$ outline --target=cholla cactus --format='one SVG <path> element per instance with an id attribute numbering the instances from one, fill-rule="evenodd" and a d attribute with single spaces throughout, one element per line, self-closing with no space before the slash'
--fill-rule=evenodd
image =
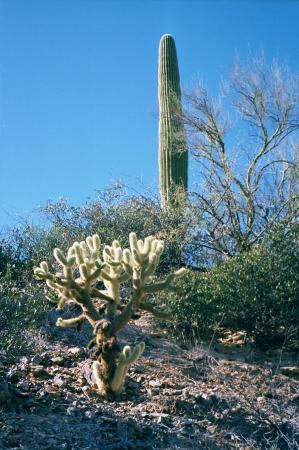
<path id="1" fill-rule="evenodd" d="M 93 349 L 96 359 L 93 364 L 93 372 L 99 391 L 102 395 L 117 394 L 122 391 L 127 371 L 142 353 L 144 349 L 144 343 L 137 344 L 133 350 L 130 346 L 125 346 L 121 353 L 117 344 L 116 334 L 130 321 L 138 309 L 148 311 L 159 318 L 167 318 L 167 313 L 157 309 L 150 303 L 146 299 L 149 295 L 162 290 L 172 288 L 172 282 L 184 273 L 185 269 L 181 269 L 173 274 L 167 276 L 165 280 L 160 282 L 153 282 L 153 277 L 164 247 L 163 242 L 151 236 L 138 241 L 135 233 L 130 233 L 130 249 L 122 249 L 118 241 L 114 240 L 111 246 L 105 245 L 101 257 L 100 246 L 100 239 L 98 235 L 94 235 L 81 242 L 75 242 L 69 249 L 65 256 L 60 249 L 54 249 L 54 256 L 62 270 L 54 274 L 49 271 L 47 262 L 43 261 L 34 271 L 35 275 L 41 279 L 45 279 L 47 284 L 57 295 L 58 308 L 62 309 L 67 302 L 74 302 L 81 306 L 82 312 L 79 316 L 71 319 L 58 318 L 56 326 L 71 327 L 80 326 L 86 320 L 92 325 L 94 337 L 88 343 L 88 348 Z M 121 284 L 132 279 L 132 293 L 129 302 L 124 305 L 120 293 Z M 101 290 L 96 287 L 98 280 L 103 282 L 105 289 Z"/>

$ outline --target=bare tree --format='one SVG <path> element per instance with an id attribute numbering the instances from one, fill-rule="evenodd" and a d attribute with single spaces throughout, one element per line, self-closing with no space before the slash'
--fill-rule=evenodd
<path id="1" fill-rule="evenodd" d="M 194 228 L 193 247 L 205 249 L 205 257 L 225 259 L 249 249 L 258 242 L 279 222 L 287 226 L 298 219 L 299 206 L 298 201 L 298 146 L 296 142 L 299 126 L 298 101 L 298 79 L 283 68 L 274 63 L 270 67 L 266 65 L 263 57 L 253 58 L 246 66 L 235 65 L 229 82 L 218 99 L 214 101 L 202 86 L 198 86 L 191 92 L 185 93 L 185 105 L 183 117 L 189 140 L 189 147 L 198 163 L 199 173 L 199 182 L 197 192 L 192 192 L 194 213 L 200 218 L 200 226 Z"/>

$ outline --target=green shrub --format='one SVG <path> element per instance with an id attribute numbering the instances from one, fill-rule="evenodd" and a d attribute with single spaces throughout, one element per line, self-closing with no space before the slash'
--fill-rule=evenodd
<path id="1" fill-rule="evenodd" d="M 298 345 L 299 339 L 299 262 L 298 225 L 287 232 L 280 230 L 269 237 L 266 242 L 250 251 L 232 259 L 221 265 L 215 266 L 208 272 L 203 274 L 189 272 L 179 283 L 177 294 L 169 294 L 168 301 L 177 322 L 176 329 L 183 338 L 205 337 L 221 328 L 233 330 L 245 330 L 248 336 L 253 338 L 258 346 L 264 348 L 271 345 L 284 343 Z"/>
<path id="2" fill-rule="evenodd" d="M 55 262 L 52 256 L 54 248 L 59 247 L 64 251 L 75 241 L 83 241 L 88 235 L 101 234 L 103 244 L 111 242 L 115 238 L 119 240 L 121 245 L 127 248 L 129 244 L 127 236 L 132 229 L 140 236 L 152 235 L 165 241 L 165 249 L 157 274 L 162 275 L 177 267 L 181 266 L 186 226 L 185 215 L 182 210 L 162 211 L 159 205 L 155 200 L 142 196 L 127 196 L 121 185 L 99 193 L 98 199 L 89 201 L 81 206 L 73 206 L 62 200 L 56 203 L 49 202 L 40 212 L 40 222 L 43 226 L 26 223 L 10 229 L 0 243 L 0 346 L 5 347 L 9 345 L 15 347 L 20 347 L 23 341 L 23 332 L 37 323 L 40 313 L 46 310 L 49 306 L 45 300 L 45 295 L 32 275 L 33 268 L 46 258 L 55 268 Z"/>
<path id="3" fill-rule="evenodd" d="M 62 200 L 56 203 L 49 202 L 42 211 L 50 225 L 49 229 L 53 235 L 60 236 L 60 242 L 55 245 L 65 250 L 76 240 L 81 241 L 89 235 L 99 233 L 103 243 L 108 243 L 115 239 L 119 240 L 121 245 L 127 247 L 129 243 L 127 237 L 132 230 L 140 236 L 152 235 L 159 239 L 163 239 L 165 243 L 165 249 L 159 269 L 159 274 L 168 273 L 171 268 L 181 266 L 184 262 L 184 249 L 186 245 L 188 221 L 184 207 L 177 207 L 170 210 L 163 210 L 155 199 L 140 195 L 128 195 L 122 184 L 100 192 L 97 200 L 91 200 L 81 206 L 73 206 Z"/>
<path id="4" fill-rule="evenodd" d="M 45 301 L 45 292 L 32 277 L 32 269 L 37 264 L 37 260 L 46 252 L 48 247 L 52 245 L 50 235 L 45 231 L 38 228 L 40 227 L 24 226 L 12 230 L 1 243 L 0 264 L 1 269 L 0 278 L 0 349 L 8 349 L 16 351 L 23 351 L 28 347 L 24 332 L 31 329 L 35 328 L 42 313 L 48 309 L 48 305 Z"/>
<path id="5" fill-rule="evenodd" d="M 23 287 L 19 286 L 14 282 L 10 280 L 1 278 L 0 281 L 0 349 L 8 350 L 6 349 L 21 351 L 27 348 L 27 344 L 24 335 L 24 331 L 32 329 L 36 324 L 42 312 L 46 311 L 48 307 L 43 297 L 43 291 L 37 288 L 34 282 Z"/>

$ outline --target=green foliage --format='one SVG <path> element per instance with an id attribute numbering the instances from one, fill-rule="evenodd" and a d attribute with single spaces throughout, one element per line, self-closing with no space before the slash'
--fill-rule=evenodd
<path id="1" fill-rule="evenodd" d="M 48 228 L 28 223 L 23 224 L 9 230 L 1 241 L 0 262 L 0 349 L 10 349 L 22 352 L 28 348 L 28 343 L 25 335 L 28 330 L 32 330 L 38 328 L 41 314 L 49 309 L 49 304 L 44 300 L 47 293 L 32 276 L 33 267 L 37 265 L 40 261 L 53 252 L 53 248 L 65 242 L 66 238 L 57 228 L 53 227 Z M 50 258 L 51 264 L 54 258 Z"/>
<path id="2" fill-rule="evenodd" d="M 47 259 L 50 265 L 58 269 L 55 257 L 49 257 L 57 246 L 65 252 L 74 241 L 82 241 L 88 236 L 100 232 L 103 244 L 111 242 L 115 237 L 123 248 L 130 246 L 127 237 L 133 228 L 138 235 L 152 235 L 164 241 L 165 247 L 156 273 L 159 277 L 188 262 L 195 264 L 199 261 L 203 262 L 203 252 L 196 240 L 197 222 L 193 221 L 187 206 L 162 210 L 157 199 L 139 195 L 128 195 L 124 187 L 119 185 L 98 194 L 98 198 L 79 206 L 73 206 L 62 200 L 57 203 L 49 203 L 41 211 L 41 222 L 44 226 L 28 224 L 13 228 L 0 242 L 0 334 L 2 347 L 19 345 L 24 339 L 21 334 L 37 322 L 39 314 L 49 307 L 45 299 L 46 293 L 39 288 L 37 281 L 32 278 L 32 269 L 41 261 Z M 190 271 L 179 282 L 179 295 L 163 296 L 163 300 L 169 301 L 172 312 L 177 321 L 175 327 L 182 337 L 207 337 L 216 329 L 246 330 L 248 335 L 254 338 L 260 346 L 280 343 L 285 339 L 289 342 L 298 338 L 298 227 L 286 231 L 281 227 L 253 250 L 230 259 L 226 263 L 213 266 L 206 274 Z"/>
<path id="3" fill-rule="evenodd" d="M 232 259 L 221 265 L 215 265 L 208 273 L 200 274 L 190 272 L 182 279 L 178 281 L 178 293 L 170 294 L 169 303 L 176 318 L 181 336 L 186 338 L 205 337 L 218 330 L 224 329 L 237 330 L 245 330 L 248 337 L 253 337 L 257 345 L 263 349 L 270 345 L 293 344 L 298 346 L 299 338 L 299 264 L 298 225 L 287 232 L 279 230 L 269 237 L 266 242 L 250 251 Z"/>
<path id="4" fill-rule="evenodd" d="M 53 237 L 53 233 L 31 225 L 26 224 L 21 227 L 12 229 L 1 242 L 0 265 L 1 269 L 0 278 L 0 348 L 5 349 L 9 348 L 15 351 L 23 351 L 29 346 L 24 336 L 25 332 L 36 327 L 41 314 L 47 310 L 48 306 L 44 299 L 45 295 L 44 289 L 40 288 L 32 276 L 32 270 L 42 256 L 45 255 L 56 241 Z"/>
<path id="5" fill-rule="evenodd" d="M 129 245 L 128 236 L 133 228 L 138 235 L 152 235 L 165 241 L 165 248 L 157 274 L 167 273 L 173 267 L 181 266 L 183 262 L 183 255 L 186 242 L 187 216 L 185 205 L 182 204 L 170 210 L 163 210 L 156 199 L 140 195 L 128 195 L 123 185 L 118 184 L 112 188 L 98 193 L 98 198 L 89 202 L 82 206 L 74 207 L 63 200 L 56 203 L 49 202 L 41 212 L 50 223 L 51 236 L 59 236 L 60 241 L 53 245 L 52 249 L 57 246 L 66 250 L 75 240 L 80 241 L 85 239 L 86 235 L 92 235 L 100 232 L 102 243 L 110 243 L 115 239 L 119 240 L 120 244 L 125 247 Z M 46 257 L 45 252 L 39 260 Z"/>
<path id="6" fill-rule="evenodd" d="M 44 300 L 43 290 L 37 288 L 34 282 L 21 286 L 7 277 L 0 278 L 0 349 L 17 351 L 21 351 L 27 348 L 27 343 L 23 332 L 34 328 L 41 314 L 49 308 Z"/>
<path id="7" fill-rule="evenodd" d="M 58 268 L 53 253 L 54 248 L 58 247 L 65 251 L 75 241 L 82 241 L 89 235 L 100 232 L 103 244 L 110 242 L 115 238 L 119 239 L 121 245 L 126 248 L 129 244 L 128 239 L 129 232 L 133 229 L 140 235 L 152 235 L 159 239 L 164 239 L 165 249 L 156 275 L 162 275 L 168 273 L 174 267 L 181 266 L 185 235 L 186 225 L 182 208 L 176 208 L 170 211 L 162 211 L 156 198 L 151 198 L 140 195 L 128 195 L 123 185 L 117 184 L 111 188 L 98 192 L 98 198 L 79 206 L 74 206 L 61 199 L 58 203 L 49 202 L 40 211 L 39 224 L 25 223 L 10 229 L 0 241 L 0 326 L 1 346 L 5 347 L 9 344 L 18 348 L 24 341 L 23 333 L 38 321 L 38 316 L 49 307 L 44 297 L 50 293 L 40 289 L 37 281 L 33 279 L 32 274 L 33 268 L 38 265 L 40 261 L 47 259 L 50 265 Z"/>

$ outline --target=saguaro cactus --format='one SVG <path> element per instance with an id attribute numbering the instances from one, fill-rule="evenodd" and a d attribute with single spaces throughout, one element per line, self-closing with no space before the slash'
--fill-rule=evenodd
<path id="1" fill-rule="evenodd" d="M 161 202 L 163 207 L 170 205 L 176 190 L 183 192 L 187 191 L 188 177 L 188 156 L 183 124 L 181 120 L 181 96 L 179 72 L 175 42 L 172 36 L 166 34 L 160 39 L 159 54 L 158 83 L 159 109 L 159 173 Z"/>
<path id="2" fill-rule="evenodd" d="M 164 289 L 171 289 L 173 280 L 181 275 L 186 269 L 181 269 L 173 274 L 168 275 L 164 281 L 158 282 L 153 282 L 153 277 L 164 247 L 163 242 L 150 236 L 144 240 L 137 240 L 136 233 L 130 233 L 130 249 L 122 249 L 118 241 L 114 240 L 111 246 L 105 245 L 101 258 L 100 253 L 100 239 L 97 234 L 81 242 L 75 242 L 69 249 L 66 255 L 59 249 L 54 249 L 54 256 L 61 269 L 55 274 L 50 272 L 47 262 L 43 261 L 34 271 L 35 275 L 41 279 L 45 279 L 48 286 L 58 294 L 57 301 L 61 310 L 67 302 L 74 302 L 81 307 L 82 313 L 76 318 L 66 319 L 58 318 L 56 325 L 64 327 L 79 327 L 86 319 L 93 328 L 93 337 L 87 346 L 93 351 L 95 359 L 92 366 L 94 377 L 100 394 L 106 396 L 120 393 L 123 388 L 126 374 L 129 368 L 144 351 L 144 342 L 138 343 L 133 349 L 129 346 L 125 346 L 121 352 L 117 343 L 116 335 L 132 318 L 138 309 L 147 311 L 158 317 L 167 318 L 167 314 L 146 301 L 147 296 Z M 121 284 L 132 279 L 131 295 L 128 301 L 123 302 L 121 295 Z M 100 290 L 99 282 L 103 283 L 105 289 Z"/>

